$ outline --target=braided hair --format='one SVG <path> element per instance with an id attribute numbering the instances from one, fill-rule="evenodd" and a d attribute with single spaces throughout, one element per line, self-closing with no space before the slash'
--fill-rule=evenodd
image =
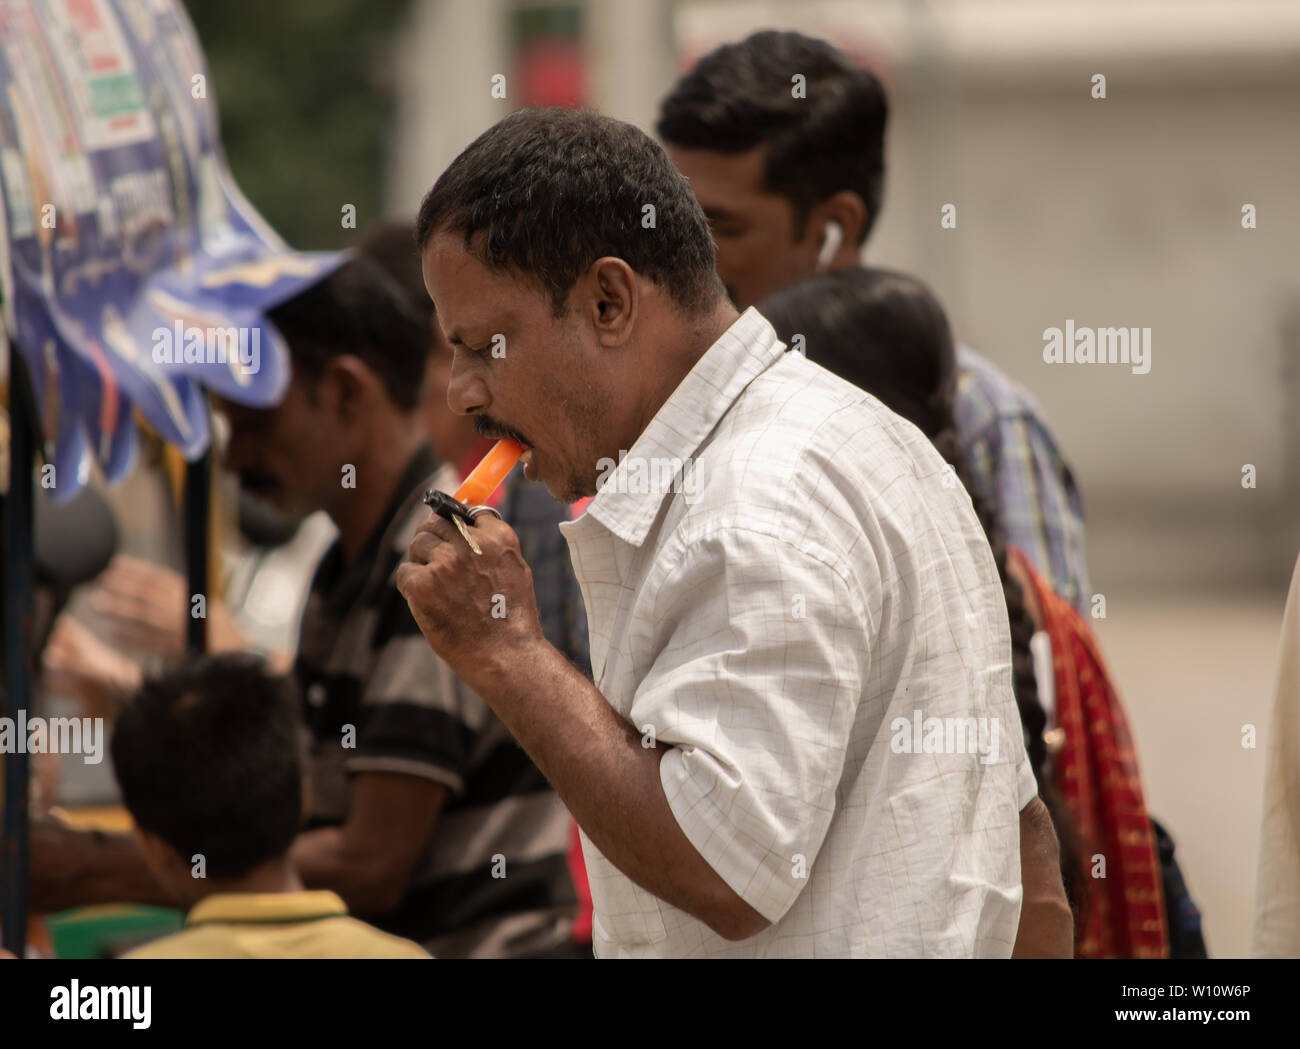
<path id="1" fill-rule="evenodd" d="M 1012 647 L 1013 688 L 1034 776 L 1059 836 L 1062 878 L 1077 923 L 1082 920 L 1087 882 L 1080 866 L 1076 837 L 1068 812 L 1053 783 L 1050 760 L 1044 736 L 1048 716 L 1040 700 L 1030 644 L 1035 628 L 1022 588 L 1007 568 L 1007 541 L 996 506 L 972 486 L 955 420 L 957 369 L 955 349 L 946 315 L 935 297 L 921 281 L 904 273 L 874 268 L 844 268 L 817 275 L 770 296 L 758 307 L 788 346 L 799 335 L 808 358 L 868 392 L 925 433 L 965 487 L 992 550 L 1007 607 Z"/>

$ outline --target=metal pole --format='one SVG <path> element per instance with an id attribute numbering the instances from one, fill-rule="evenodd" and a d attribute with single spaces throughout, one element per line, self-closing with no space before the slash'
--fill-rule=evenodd
<path id="1" fill-rule="evenodd" d="M 11 343 L 9 357 L 9 461 L 10 483 L 4 511 L 4 586 L 3 609 L 4 659 L 4 713 L 16 727 L 23 723 L 22 713 L 30 709 L 32 670 L 31 640 L 34 590 L 33 493 L 34 428 L 40 424 L 28 386 L 23 357 Z M 3 865 L 3 899 L 0 905 L 4 948 L 21 958 L 25 950 L 28 915 L 30 866 L 28 814 L 29 794 L 29 757 L 22 745 L 4 757 Z"/>
<path id="2" fill-rule="evenodd" d="M 183 505 L 185 554 L 190 597 L 186 612 L 186 626 L 187 650 L 191 656 L 203 654 L 207 649 L 207 628 L 209 529 L 212 468 L 212 453 L 210 449 L 195 461 L 187 464 Z M 195 616 L 194 597 L 203 594 L 203 616 Z"/>

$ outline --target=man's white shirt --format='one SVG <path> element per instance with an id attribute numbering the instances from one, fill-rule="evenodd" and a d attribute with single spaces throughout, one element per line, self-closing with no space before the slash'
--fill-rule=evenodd
<path id="1" fill-rule="evenodd" d="M 1012 691 L 1008 615 L 992 555 L 968 496 L 923 434 L 868 394 L 785 348 L 765 318 L 750 308 L 700 359 L 604 483 L 582 517 L 562 525 L 586 604 L 594 681 L 613 708 L 664 753 L 661 786 L 683 833 L 726 884 L 772 924 L 754 937 L 733 942 L 632 882 L 581 835 L 594 906 L 594 946 L 598 956 L 1007 957 L 1012 951 L 1020 913 L 1019 812 L 1037 794 Z"/>

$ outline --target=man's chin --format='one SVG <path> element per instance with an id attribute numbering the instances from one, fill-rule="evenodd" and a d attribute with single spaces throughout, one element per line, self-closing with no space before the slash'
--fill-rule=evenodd
<path id="1" fill-rule="evenodd" d="M 584 486 L 572 478 L 557 479 L 544 476 L 539 476 L 534 479 L 534 483 L 541 483 L 552 498 L 563 503 L 570 504 L 595 493 L 582 490 Z"/>

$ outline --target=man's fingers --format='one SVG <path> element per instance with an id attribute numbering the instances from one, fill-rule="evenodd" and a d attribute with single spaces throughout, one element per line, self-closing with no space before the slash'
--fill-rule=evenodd
<path id="1" fill-rule="evenodd" d="M 147 598 L 160 592 L 184 593 L 184 578 L 174 570 L 126 555 L 117 555 L 97 580 L 102 588 L 137 598 Z"/>
<path id="2" fill-rule="evenodd" d="M 420 566 L 409 562 L 404 562 L 398 566 L 394 579 L 394 584 L 401 595 L 409 600 L 408 589 L 414 575 L 417 575 L 420 570 Z"/>
<path id="3" fill-rule="evenodd" d="M 414 538 L 409 548 L 408 555 L 410 561 L 418 565 L 424 565 L 428 564 L 433 555 L 435 549 L 446 541 L 428 532 L 420 531 Z"/>
<path id="4" fill-rule="evenodd" d="M 492 514 L 482 513 L 476 519 L 473 528 L 482 533 L 487 540 L 491 540 L 515 535 L 514 531 L 509 524 Z"/>
<path id="5" fill-rule="evenodd" d="M 127 621 L 160 624 L 175 619 L 175 610 L 184 604 L 182 595 L 156 595 L 151 599 L 95 588 L 89 594 L 89 604 L 97 614 Z"/>
<path id="6" fill-rule="evenodd" d="M 426 533 L 446 541 L 450 541 L 460 535 L 453 524 L 436 514 L 431 513 L 427 519 L 421 523 L 417 531 L 417 536 Z"/>

